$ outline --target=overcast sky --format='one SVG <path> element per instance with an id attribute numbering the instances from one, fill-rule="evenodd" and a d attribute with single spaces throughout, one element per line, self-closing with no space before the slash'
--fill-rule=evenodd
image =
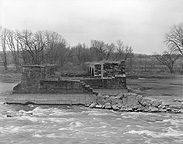
<path id="1" fill-rule="evenodd" d="M 116 42 L 116 40 L 121 39 L 126 44 L 132 47 L 135 53 L 152 54 L 155 52 L 159 53 L 167 49 L 163 42 L 165 33 L 168 32 L 171 27 L 176 24 L 183 23 L 183 0 L 0 0 L 0 25 L 9 29 L 15 30 L 29 29 L 33 31 L 42 30 L 52 30 L 61 34 L 71 46 L 73 46 L 79 43 L 85 43 L 90 46 L 90 40 L 102 40 L 107 43 Z"/>

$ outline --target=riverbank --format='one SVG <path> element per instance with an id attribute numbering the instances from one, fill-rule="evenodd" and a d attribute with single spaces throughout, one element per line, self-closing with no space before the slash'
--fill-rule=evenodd
<path id="1" fill-rule="evenodd" d="M 183 75 L 165 75 L 167 76 L 162 75 L 164 76 L 153 77 L 155 78 L 150 77 L 142 76 L 138 78 L 132 79 L 127 78 L 127 86 L 135 93 L 142 94 L 140 95 L 147 96 L 155 96 L 159 97 L 164 96 L 180 97 L 183 96 Z"/>

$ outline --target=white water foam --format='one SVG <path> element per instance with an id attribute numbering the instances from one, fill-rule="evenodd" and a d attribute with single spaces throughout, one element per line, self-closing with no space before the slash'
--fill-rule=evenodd
<path id="1" fill-rule="evenodd" d="M 138 131 L 132 130 L 126 133 L 133 134 L 137 134 L 141 135 L 142 134 L 146 134 L 147 136 L 151 136 L 155 138 L 170 137 L 179 137 L 183 136 L 183 132 L 182 131 L 178 131 L 173 129 L 170 127 L 169 127 L 164 131 L 166 132 L 155 132 L 148 130 L 144 130 Z M 124 134 L 126 134 L 125 132 Z"/>
<path id="2" fill-rule="evenodd" d="M 15 134 L 23 132 L 33 132 L 34 131 L 38 132 L 42 132 L 42 130 L 38 130 L 35 128 L 27 126 L 11 126 L 7 127 L 0 127 L 0 133 L 3 134 Z"/>
<path id="3" fill-rule="evenodd" d="M 172 124 L 170 125 L 175 125 L 177 127 L 183 126 L 183 121 L 178 119 L 166 119 L 161 122 L 166 123 L 168 122 Z"/>
<path id="4" fill-rule="evenodd" d="M 73 122 L 71 122 L 68 127 L 61 128 L 57 129 L 61 131 L 64 130 L 73 130 L 80 127 L 83 127 L 83 124 L 81 122 L 75 121 Z"/>
<path id="5" fill-rule="evenodd" d="M 63 110 L 56 108 L 52 108 L 44 109 L 40 107 L 37 107 L 31 111 L 25 112 L 27 111 L 21 110 L 15 115 L 21 115 L 19 116 L 23 115 L 22 116 L 28 115 L 41 116 L 55 116 L 70 115 L 74 115 L 78 113 L 74 112 L 69 112 L 65 110 Z"/>
<path id="6" fill-rule="evenodd" d="M 48 115 L 52 116 L 56 116 L 69 115 L 75 115 L 78 113 L 74 112 L 70 112 L 58 109 L 59 108 L 55 108 L 53 109 L 52 109 L 50 114 Z"/>
<path id="7" fill-rule="evenodd" d="M 90 115 L 98 116 L 103 115 L 108 115 L 110 114 L 103 112 L 105 111 L 92 110 L 90 111 L 82 111 L 82 113 Z"/>

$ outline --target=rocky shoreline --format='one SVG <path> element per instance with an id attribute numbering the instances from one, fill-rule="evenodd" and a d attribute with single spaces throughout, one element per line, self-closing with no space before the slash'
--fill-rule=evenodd
<path id="1" fill-rule="evenodd" d="M 160 113 L 183 113 L 183 100 L 176 99 L 173 101 L 168 103 L 161 100 L 155 99 L 154 99 L 133 93 L 122 93 L 124 94 L 116 95 L 104 95 L 98 94 L 97 97 L 96 102 L 94 102 L 88 105 L 87 106 L 91 108 L 102 109 L 107 109 L 122 112 L 141 112 Z"/>

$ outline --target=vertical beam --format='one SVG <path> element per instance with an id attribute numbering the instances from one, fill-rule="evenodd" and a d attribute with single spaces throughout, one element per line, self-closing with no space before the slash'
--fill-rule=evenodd
<path id="1" fill-rule="evenodd" d="M 94 63 L 93 70 L 94 78 L 96 76 L 95 73 L 95 65 Z"/>
<path id="2" fill-rule="evenodd" d="M 91 66 L 89 66 L 89 73 L 92 74 L 91 70 Z"/>
<path id="3" fill-rule="evenodd" d="M 103 70 L 104 66 L 103 68 L 103 62 L 101 65 L 101 77 L 103 80 Z"/>

